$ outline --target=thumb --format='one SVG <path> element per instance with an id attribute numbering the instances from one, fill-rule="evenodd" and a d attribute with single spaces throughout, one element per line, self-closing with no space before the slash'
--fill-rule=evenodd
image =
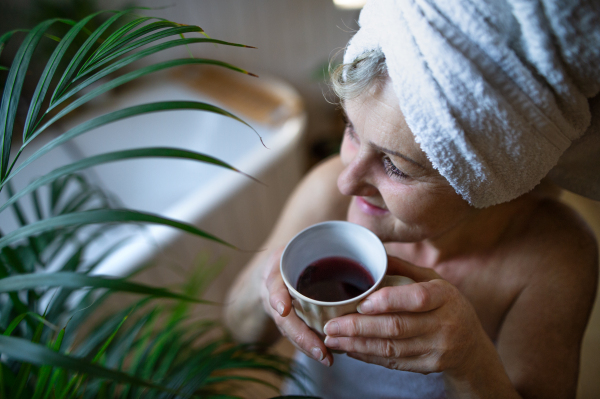
<path id="1" fill-rule="evenodd" d="M 425 282 L 436 279 L 442 279 L 433 269 L 417 266 L 409 262 L 393 256 L 388 255 L 388 269 L 387 274 L 392 275 L 399 275 L 408 277 L 417 282 Z"/>

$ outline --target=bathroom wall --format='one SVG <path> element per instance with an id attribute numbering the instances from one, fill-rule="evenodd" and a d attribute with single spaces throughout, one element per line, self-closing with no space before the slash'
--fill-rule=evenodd
<path id="1" fill-rule="evenodd" d="M 267 74 L 280 77 L 291 83 L 303 96 L 309 116 L 307 136 L 309 142 L 314 142 L 337 128 L 335 117 L 335 106 L 326 101 L 323 94 L 328 88 L 322 81 L 314 77 L 337 51 L 345 46 L 357 24 L 358 11 L 345 11 L 337 9 L 331 0 L 175 0 L 174 5 L 151 13 L 179 22 L 199 25 L 212 37 L 228 41 L 239 42 L 257 47 L 257 50 L 208 45 L 197 45 L 191 48 L 195 56 L 221 59 L 260 75 Z M 165 0 L 138 0 L 139 4 L 155 7 L 165 5 Z"/>
<path id="2" fill-rule="evenodd" d="M 134 4 L 155 8 L 147 14 L 166 18 L 180 23 L 199 25 L 213 38 L 256 46 L 257 50 L 233 48 L 208 44 L 196 45 L 189 47 L 196 57 L 214 58 L 228 62 L 257 74 L 277 76 L 291 83 L 302 95 L 309 115 L 307 137 L 309 144 L 335 133 L 342 134 L 335 106 L 326 102 L 323 93 L 328 90 L 322 79 L 314 77 L 337 51 L 345 46 L 357 26 L 358 11 L 337 9 L 331 0 L 104 0 L 100 1 L 80 0 L 1 0 L 0 5 L 0 32 L 32 23 L 35 8 L 41 3 L 54 4 L 71 18 L 80 18 L 79 11 L 88 12 L 79 9 L 96 7 L 100 9 L 115 9 Z M 182 48 L 169 53 L 185 57 L 188 51 Z"/>

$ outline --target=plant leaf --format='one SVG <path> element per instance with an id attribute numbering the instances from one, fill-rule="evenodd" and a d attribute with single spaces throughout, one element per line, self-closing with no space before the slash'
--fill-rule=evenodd
<path id="1" fill-rule="evenodd" d="M 99 27 L 88 37 L 84 43 L 78 50 L 69 63 L 55 89 L 50 101 L 51 105 L 55 102 L 56 98 L 60 96 L 70 83 L 72 78 L 83 59 L 105 30 L 118 19 L 131 12 L 131 9 L 127 9 L 116 13 Z"/>
<path id="2" fill-rule="evenodd" d="M 15 33 L 20 32 L 29 32 L 29 30 L 25 29 L 14 29 L 16 30 L 9 31 L 5 33 L 0 36 L 0 56 L 6 44 L 6 43 Z M 3 68 L 7 70 L 9 69 L 7 68 Z"/>
<path id="3" fill-rule="evenodd" d="M 19 371 L 17 375 L 17 387 L 15 397 L 20 398 L 22 394 L 26 387 L 27 382 L 30 374 L 32 365 L 29 363 L 25 363 L 20 365 Z M 43 329 L 43 323 L 39 323 L 35 331 L 34 336 L 31 343 L 36 344 L 39 342 Z M 0 336 L 0 340 L 4 338 L 15 339 L 14 337 Z"/>
<path id="4" fill-rule="evenodd" d="M 220 108 L 207 103 L 191 101 L 165 101 L 138 105 L 126 108 L 109 113 L 84 122 L 62 134 L 45 145 L 20 164 L 0 185 L 0 189 L 21 170 L 33 161 L 59 145 L 75 137 L 93 129 L 116 121 L 130 117 L 159 111 L 180 110 L 197 110 L 210 112 L 222 115 L 236 120 L 251 128 L 258 136 L 262 140 L 260 136 L 251 126 L 236 116 Z M 39 133 L 36 133 L 28 140 L 30 141 Z M 21 152 L 25 145 L 18 151 Z"/>
<path id="5" fill-rule="evenodd" d="M 52 371 L 52 366 L 45 365 L 40 368 L 37 380 L 33 398 L 31 399 L 40 399 L 43 393 L 46 386 L 48 380 Z M 59 352 L 64 336 L 66 327 L 60 330 L 54 343 L 52 346 L 52 351 Z"/>
<path id="6" fill-rule="evenodd" d="M 81 71 L 80 77 L 88 74 L 109 62 L 121 56 L 138 48 L 170 36 L 179 35 L 190 32 L 197 32 L 199 28 L 189 26 L 187 27 L 178 27 L 162 31 L 137 41 L 121 49 L 117 49 L 89 65 L 87 69 Z M 186 39 L 183 37 L 180 39 L 172 40 L 144 50 L 138 53 L 130 55 L 125 63 L 119 66 L 119 68 L 136 60 L 166 49 L 183 45 L 187 46 L 194 43 L 211 43 L 237 47 L 254 48 L 254 47 L 241 44 L 208 38 L 192 38 Z M 246 71 L 245 73 L 252 75 Z"/>
<path id="7" fill-rule="evenodd" d="M 207 239 L 218 242 L 229 247 L 234 248 L 234 246 L 210 234 L 205 232 L 190 224 L 167 218 L 154 214 L 135 211 L 124 209 L 100 209 L 98 210 L 91 210 L 56 216 L 42 221 L 38 221 L 13 231 L 0 239 L 0 248 L 19 240 L 46 231 L 64 227 L 77 226 L 100 223 L 125 222 L 143 222 L 157 224 L 174 227 Z"/>
<path id="8" fill-rule="evenodd" d="M 145 26 L 133 32 L 134 33 L 120 38 L 113 43 L 111 43 L 105 48 L 100 48 L 95 52 L 91 58 L 79 71 L 78 78 L 88 73 L 102 65 L 132 50 L 154 41 L 155 40 L 148 40 L 156 35 L 155 34 L 137 41 L 123 49 L 124 46 L 135 38 L 144 34 L 147 33 L 149 27 L 156 27 L 152 30 L 177 27 L 177 24 L 170 22 L 159 22 L 155 22 Z M 198 31 L 199 28 L 190 28 L 190 31 Z M 162 26 L 157 26 L 157 24 L 164 25 Z M 144 43 L 139 46 L 138 43 Z"/>
<path id="9" fill-rule="evenodd" d="M 59 112 L 49 121 L 40 128 L 31 136 L 32 138 L 48 127 L 57 120 L 85 103 L 98 96 L 119 86 L 149 74 L 178 66 L 187 65 L 215 65 L 227 68 L 241 73 L 250 74 L 249 72 L 224 62 L 208 59 L 175 59 L 147 66 L 130 72 L 109 81 L 92 90 L 74 101 Z M 153 52 L 165 49 L 174 46 L 170 43 L 179 42 L 179 40 L 173 40 L 131 55 L 109 66 L 81 83 L 68 92 L 63 95 L 47 109 L 46 114 L 84 88 L 115 71 L 124 66 Z M 206 39 L 184 39 L 187 41 L 197 41 Z M 155 50 L 157 46 L 160 50 Z"/>
<path id="10" fill-rule="evenodd" d="M 59 168 L 37 179 L 21 190 L 16 195 L 12 195 L 0 208 L 0 213 L 9 206 L 20 198 L 42 186 L 49 183 L 62 176 L 70 174 L 80 170 L 101 164 L 115 161 L 139 158 L 156 157 L 188 159 L 207 163 L 223 167 L 241 173 L 239 170 L 224 162 L 216 158 L 204 154 L 186 150 L 174 148 L 160 147 L 153 147 L 151 148 L 144 148 L 111 152 L 86 158 Z"/>
<path id="11" fill-rule="evenodd" d="M 141 17 L 127 23 L 123 26 L 119 28 L 114 32 L 110 34 L 94 52 L 94 53 L 90 59 L 84 63 L 80 69 L 79 74 L 86 69 L 87 65 L 94 62 L 97 58 L 102 56 L 107 50 L 112 50 L 114 47 L 116 42 L 130 31 L 134 29 L 137 26 L 149 20 L 153 19 L 153 17 Z"/>
<path id="12" fill-rule="evenodd" d="M 171 21 L 156 17 L 157 21 L 145 25 L 134 31 L 122 36 L 112 44 L 111 51 L 117 50 L 128 43 L 136 39 L 155 31 L 162 29 L 176 27 L 182 25 Z M 105 54 L 99 54 L 97 59 L 101 58 Z M 200 27 L 200 31 L 203 32 L 201 28 Z M 108 51 L 103 52 L 107 53 Z"/>
<path id="13" fill-rule="evenodd" d="M 41 323 L 47 325 L 53 329 L 58 330 L 56 326 L 46 320 L 38 314 L 34 312 L 26 312 L 18 316 L 12 321 L 3 334 L 6 336 L 10 336 L 14 330 L 27 315 L 37 320 Z"/>
<path id="14" fill-rule="evenodd" d="M 198 303 L 211 304 L 211 302 L 175 293 L 166 289 L 154 287 L 126 281 L 125 279 L 112 278 L 101 276 L 90 276 L 85 274 L 72 272 L 57 272 L 55 273 L 36 273 L 12 276 L 0 279 L 0 292 L 12 292 L 36 288 L 44 286 L 49 287 L 62 287 L 81 288 L 85 287 L 102 288 L 106 288 L 116 291 L 133 293 L 165 298 L 184 300 Z"/>
<path id="15" fill-rule="evenodd" d="M 49 365 L 77 372 L 85 373 L 93 377 L 107 379 L 124 383 L 156 389 L 161 391 L 176 394 L 180 394 L 176 391 L 129 375 L 125 373 L 113 370 L 79 359 L 58 353 L 42 345 L 36 344 L 20 338 L 0 336 L 0 352 L 16 360 L 35 364 L 40 366 Z"/>
<path id="16" fill-rule="evenodd" d="M 17 108 L 26 74 L 30 60 L 37 45 L 47 29 L 59 19 L 52 19 L 42 22 L 30 31 L 20 46 L 14 59 L 6 80 L 3 92 L 2 101 L 0 107 L 0 138 L 1 142 L 0 173 L 0 179 L 4 178 L 7 172 L 11 146 L 12 134 Z"/>
<path id="17" fill-rule="evenodd" d="M 33 124 L 36 119 L 48 89 L 56 70 L 69 47 L 73 41 L 80 32 L 91 19 L 101 12 L 97 12 L 76 23 L 64 36 L 55 49 L 47 63 L 45 68 L 39 80 L 31 101 L 23 131 L 23 141 L 26 141 L 28 135 Z"/>

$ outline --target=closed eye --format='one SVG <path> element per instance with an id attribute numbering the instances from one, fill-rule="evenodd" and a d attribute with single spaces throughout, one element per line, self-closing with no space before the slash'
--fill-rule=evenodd
<path id="1" fill-rule="evenodd" d="M 397 179 L 405 179 L 409 177 L 409 176 L 404 173 L 397 168 L 393 163 L 387 154 L 382 157 L 383 163 L 386 172 L 389 177 Z"/>

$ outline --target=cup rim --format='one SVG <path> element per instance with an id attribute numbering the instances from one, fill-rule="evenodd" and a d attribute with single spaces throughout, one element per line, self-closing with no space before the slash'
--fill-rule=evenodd
<path id="1" fill-rule="evenodd" d="M 317 223 L 307 227 L 296 234 L 286 245 L 280 257 L 280 273 L 285 284 L 289 291 L 293 294 L 292 296 L 315 305 L 332 307 L 346 305 L 361 300 L 372 293 L 380 284 L 386 274 L 388 265 L 387 254 L 382 241 L 370 230 L 358 224 L 346 221 L 337 220 L 335 221 L 328 221 Z M 360 295 L 343 301 L 329 302 L 315 300 L 305 296 L 296 290 L 286 277 L 283 271 L 283 259 L 290 245 L 295 239 L 306 231 L 321 225 L 336 225 L 334 224 L 347 225 L 352 225 L 354 229 L 357 227 L 368 235 L 370 235 L 375 238 L 379 248 L 387 256 L 384 256 L 385 262 L 384 273 L 381 274 L 370 288 Z"/>

